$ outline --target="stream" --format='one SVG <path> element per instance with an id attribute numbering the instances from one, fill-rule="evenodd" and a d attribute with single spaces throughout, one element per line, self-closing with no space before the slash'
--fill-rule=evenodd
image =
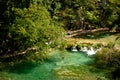
<path id="1" fill-rule="evenodd" d="M 89 75 L 88 73 L 90 72 L 87 72 L 85 73 L 84 68 L 85 68 L 90 65 L 89 65 L 94 63 L 94 58 L 92 57 L 87 56 L 85 53 L 82 52 L 69 52 L 69 51 L 59 51 L 59 50 L 57 50 L 52 52 L 52 55 L 50 56 L 49 59 L 45 60 L 45 62 L 41 64 L 28 63 L 28 64 L 20 64 L 20 65 L 17 65 L 12 69 L 9 71 L 0 72 L 0 80 L 2 79 L 2 80 L 87 80 L 88 77 L 89 76 L 89 78 L 91 78 L 92 80 L 97 80 L 97 78 L 94 75 L 96 74 L 92 73 Z M 81 74 L 85 74 L 87 77 L 85 77 L 85 79 L 80 79 L 81 77 L 80 72 L 83 71 Z M 93 77 L 91 77 L 93 75 L 94 76 L 94 78 Z M 87 71 L 88 69 L 85 69 Z M 103 80 L 106 80 L 106 79 L 103 79 Z M 82 68 L 81 66 L 83 66 Z M 72 69 L 73 66 L 73 69 Z M 86 74 L 87 73 L 87 75 Z M 91 74 L 93 74 L 91 75 Z M 85 66 L 85 67 L 84 67 Z M 98 74 L 99 75 L 99 74 Z"/>

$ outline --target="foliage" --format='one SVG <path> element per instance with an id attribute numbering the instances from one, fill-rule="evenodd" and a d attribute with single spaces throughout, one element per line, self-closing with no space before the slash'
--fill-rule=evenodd
<path id="1" fill-rule="evenodd" d="M 95 54 L 96 60 L 96 64 L 101 68 L 111 68 L 110 72 L 108 73 L 109 75 L 107 76 L 113 80 L 116 80 L 120 78 L 118 75 L 119 75 L 120 71 L 119 72 L 120 64 L 120 60 L 119 62 L 120 56 L 120 51 L 117 50 L 113 48 L 103 48 L 101 51 L 97 52 L 96 56 Z M 100 66 L 101 65 L 103 66 Z M 110 77 L 111 76 L 113 77 Z"/>
<path id="2" fill-rule="evenodd" d="M 41 4 L 34 3 L 30 2 L 28 7 L 26 3 L 26 5 L 23 5 L 22 4 L 23 2 L 20 3 L 21 5 L 17 5 L 18 3 L 12 3 L 12 1 L 9 1 L 7 7 L 10 9 L 5 9 L 3 13 L 5 18 L 8 19 L 9 22 L 2 21 L 6 24 L 1 24 L 0 33 L 1 38 L 0 39 L 0 44 L 1 42 L 0 49 L 0 54 L 3 55 L 12 54 L 16 54 L 20 52 L 24 52 L 26 49 L 30 48 L 34 48 L 37 50 L 35 51 L 39 53 L 39 56 L 38 55 L 35 57 L 43 56 L 45 57 L 44 53 L 48 53 L 47 52 L 50 47 L 54 47 L 59 46 L 57 45 L 61 43 L 61 38 L 62 38 L 64 34 L 64 30 L 61 27 L 62 23 L 57 22 L 51 19 L 50 15 L 46 8 Z M 4 4 L 7 4 L 7 2 L 6 0 Z M 2 14 L 0 15 L 1 17 L 2 15 Z M 13 20 L 10 20 L 11 19 Z"/>
<path id="3" fill-rule="evenodd" d="M 120 8 L 119 5 L 119 0 L 115 1 L 115 0 L 85 0 L 84 1 L 80 0 L 63 0 L 65 1 L 57 0 L 52 1 L 50 0 L 44 0 L 43 3 L 44 7 L 45 5 L 46 7 L 50 13 L 52 18 L 57 20 L 60 21 L 64 22 L 64 27 L 66 30 L 83 29 L 92 29 L 102 27 L 109 27 L 111 30 L 112 28 L 117 26 L 118 28 L 119 24 L 118 22 L 119 20 L 119 16 L 120 18 L 119 13 Z"/>
<path id="4" fill-rule="evenodd" d="M 63 22 L 64 24 L 64 26 L 63 27 L 68 30 L 81 29 L 92 29 L 102 27 L 108 27 L 112 29 L 114 27 L 118 27 L 120 25 L 119 22 L 120 12 L 119 14 L 120 6 L 119 8 L 120 3 L 119 0 L 87 0 L 81 1 L 83 0 L 63 0 L 65 1 L 57 0 L 30 0 L 24 1 L 26 0 L 20 1 L 16 1 L 12 2 L 11 0 L 9 1 L 0 1 L 9 5 L 6 7 L 5 8 L 10 10 L 12 6 L 19 8 L 28 8 L 32 2 L 32 4 L 40 5 L 40 4 L 46 8 L 49 12 L 50 13 L 50 17 L 54 20 L 58 21 L 59 22 Z M 15 18 L 14 17 L 11 12 L 7 11 L 6 10 L 6 14 L 8 13 L 10 14 L 5 16 L 9 16 L 9 17 L 8 21 L 9 19 L 10 21 Z M 11 16 L 13 17 L 10 17 Z"/>
<path id="5" fill-rule="evenodd" d="M 67 43 L 65 40 L 63 40 L 60 45 L 59 48 L 61 50 L 65 50 L 66 49 L 68 44 Z"/>
<path id="6" fill-rule="evenodd" d="M 58 44 L 61 44 L 61 41 L 64 34 L 64 30 L 60 27 L 64 27 L 64 29 L 69 30 L 79 29 L 83 29 L 87 30 L 88 29 L 92 29 L 102 27 L 108 27 L 112 29 L 114 27 L 118 28 L 120 24 L 119 23 L 120 15 L 119 11 L 120 9 L 119 5 L 119 0 L 109 0 L 111 1 L 105 0 L 57 0 L 21 0 L 23 1 L 17 0 L 19 1 L 13 0 L 7 0 L 3 1 L 0 1 L 0 11 L 1 9 L 0 18 L 0 54 L 2 55 L 7 54 L 11 54 L 15 53 L 22 52 L 28 48 L 34 47 L 38 50 L 36 51 L 44 53 L 44 51 L 49 49 L 50 47 L 54 48 L 58 46 Z"/>
<path id="7" fill-rule="evenodd" d="M 67 45 L 66 49 L 71 51 L 74 47 L 74 44 L 67 44 Z"/>

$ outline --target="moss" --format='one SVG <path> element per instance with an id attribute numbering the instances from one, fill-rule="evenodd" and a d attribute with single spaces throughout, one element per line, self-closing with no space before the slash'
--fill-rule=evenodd
<path id="1" fill-rule="evenodd" d="M 55 70 L 55 74 L 58 75 L 59 80 L 96 80 L 98 79 L 98 77 L 92 74 L 89 70 L 88 66 L 82 65 L 78 66 L 65 66 L 59 69 Z M 68 79 L 68 78 L 69 78 L 70 79 Z M 103 79 L 102 78 L 102 80 L 103 80 Z"/>
<path id="2" fill-rule="evenodd" d="M 66 48 L 66 50 L 70 50 L 70 51 L 74 48 L 74 44 L 68 44 Z"/>
<path id="3" fill-rule="evenodd" d="M 0 76 L 0 80 L 13 80 L 11 78 L 1 77 Z"/>

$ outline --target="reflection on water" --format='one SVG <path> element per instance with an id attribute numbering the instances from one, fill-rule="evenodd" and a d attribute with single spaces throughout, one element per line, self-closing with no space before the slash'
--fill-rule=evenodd
<path id="1" fill-rule="evenodd" d="M 73 65 L 74 66 L 78 66 L 82 64 L 84 64 L 93 63 L 94 61 L 94 59 L 89 57 L 85 54 L 81 52 L 70 52 L 58 51 L 54 51 L 52 56 L 42 64 L 37 65 L 35 64 L 26 63 L 22 64 L 19 64 L 12 68 L 11 69 L 10 71 L 6 72 L 0 72 L 0 78 L 3 77 L 8 77 L 11 79 L 7 79 L 7 78 L 4 80 L 57 80 L 57 79 L 54 72 L 55 69 L 64 67 L 65 66 L 69 66 Z"/>

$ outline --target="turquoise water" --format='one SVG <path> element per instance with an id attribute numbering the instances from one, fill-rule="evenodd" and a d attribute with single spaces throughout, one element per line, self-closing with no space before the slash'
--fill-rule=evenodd
<path id="1" fill-rule="evenodd" d="M 57 77 L 55 75 L 54 70 L 58 68 L 61 68 L 65 66 L 79 66 L 83 64 L 89 64 L 93 62 L 94 62 L 94 58 L 91 58 L 84 53 L 80 52 L 73 52 L 59 51 L 56 51 L 52 52 L 52 54 L 47 61 L 46 59 L 45 62 L 42 64 L 27 63 L 27 64 L 25 63 L 17 65 L 14 67 L 10 69 L 12 70 L 1 72 L 0 73 L 0 80 L 4 80 L 2 79 L 7 80 L 57 80 Z"/>

